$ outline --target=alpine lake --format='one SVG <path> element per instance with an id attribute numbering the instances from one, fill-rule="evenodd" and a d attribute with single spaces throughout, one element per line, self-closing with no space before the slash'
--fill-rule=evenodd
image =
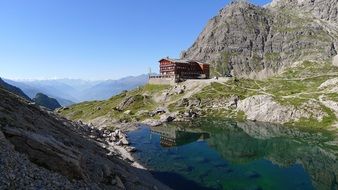
<path id="1" fill-rule="evenodd" d="M 271 189 L 275 190 L 308 189 L 338 189 L 338 164 L 337 160 L 338 154 L 337 137 L 332 132 L 319 129 L 298 128 L 279 125 L 255 122 L 237 122 L 232 120 L 215 118 L 204 118 L 189 122 L 171 123 L 156 127 L 141 126 L 138 130 L 127 133 L 129 140 L 138 151 L 134 153 L 134 157 L 151 171 L 154 177 L 171 188 L 179 190 L 188 190 L 217 189 L 246 190 Z"/>

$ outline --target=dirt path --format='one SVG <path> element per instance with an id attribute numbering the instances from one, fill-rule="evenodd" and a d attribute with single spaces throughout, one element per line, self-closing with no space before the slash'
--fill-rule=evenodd
<path id="1" fill-rule="evenodd" d="M 284 78 L 274 78 L 274 80 L 290 81 L 301 81 L 305 80 L 312 79 L 325 76 L 338 76 L 338 73 L 329 73 L 325 74 L 322 74 L 314 76 L 301 78 L 294 78 L 290 79 Z"/>
<path id="2" fill-rule="evenodd" d="M 185 91 L 182 97 L 180 97 L 180 99 L 187 98 L 189 98 L 195 94 L 196 94 L 202 90 L 204 88 L 209 85 L 213 82 L 222 83 L 222 84 L 228 81 L 230 79 L 228 78 L 219 78 L 218 80 L 216 79 L 198 80 L 199 79 L 193 80 L 188 80 L 184 82 L 177 84 L 177 86 L 181 87 L 185 86 Z M 178 100 L 176 99 L 174 100 L 172 100 L 165 103 L 166 106 L 168 106 L 171 104 L 176 102 Z"/>
<path id="3" fill-rule="evenodd" d="M 182 85 L 185 85 L 186 87 L 186 92 L 188 92 L 184 94 L 183 98 L 188 98 L 195 94 L 199 92 L 204 88 L 209 85 L 213 82 L 222 83 L 226 82 L 230 79 L 228 78 L 219 78 L 217 81 L 217 79 L 199 80 L 189 80 L 182 83 Z"/>

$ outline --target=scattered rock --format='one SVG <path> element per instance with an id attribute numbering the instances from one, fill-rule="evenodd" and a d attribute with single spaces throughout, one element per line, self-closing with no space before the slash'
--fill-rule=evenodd
<path id="1" fill-rule="evenodd" d="M 126 97 L 116 108 L 116 110 L 122 111 L 129 106 L 134 102 L 135 102 L 135 98 L 132 96 L 128 96 L 130 97 Z"/>
<path id="2" fill-rule="evenodd" d="M 119 145 L 129 145 L 129 141 L 125 138 L 124 138 L 120 139 L 120 141 L 116 144 Z"/>
<path id="3" fill-rule="evenodd" d="M 237 107 L 238 101 L 240 100 L 238 96 L 231 96 L 228 101 L 228 107 L 236 109 Z"/>
<path id="4" fill-rule="evenodd" d="M 196 99 L 190 99 L 189 102 L 189 107 L 199 107 L 201 104 L 201 99 L 200 99 L 194 98 Z"/>
<path id="5" fill-rule="evenodd" d="M 161 114 L 160 121 L 163 122 L 170 122 L 174 120 L 175 120 L 176 116 L 175 116 L 172 114 L 163 114 L 162 116 Z"/>
<path id="6" fill-rule="evenodd" d="M 127 149 L 126 150 L 129 152 L 135 152 L 136 150 L 136 148 L 134 147 L 129 146 L 125 148 Z"/>
<path id="7" fill-rule="evenodd" d="M 27 102 L 16 96 L 0 88 L 0 114 L 1 118 L 0 123 L 0 189 L 103 189 L 134 189 L 137 182 L 137 189 L 149 189 L 155 185 L 162 189 L 169 189 L 156 180 L 145 170 L 140 170 L 133 167 L 126 161 L 122 160 L 117 156 L 126 157 L 133 160 L 129 153 L 124 146 L 118 150 L 113 143 L 109 143 L 109 139 L 114 135 L 108 130 L 104 129 L 97 129 L 91 126 L 86 125 L 82 121 L 72 122 L 34 106 L 29 106 Z M 124 134 L 120 131 L 114 131 L 119 133 L 117 136 L 125 137 L 119 140 L 124 144 L 129 144 Z M 6 125 L 5 121 L 11 121 L 10 125 Z M 115 178 L 116 182 L 112 179 L 112 175 Z"/>
<path id="8" fill-rule="evenodd" d="M 123 113 L 129 115 L 133 112 L 131 110 L 128 110 Z"/>
<path id="9" fill-rule="evenodd" d="M 187 98 L 183 98 L 177 102 L 176 106 L 179 107 L 184 107 L 189 106 L 189 100 Z"/>
<path id="10" fill-rule="evenodd" d="M 175 89 L 175 94 L 183 94 L 185 92 L 183 88 L 179 87 Z"/>
<path id="11" fill-rule="evenodd" d="M 151 117 L 156 116 L 154 115 L 162 114 L 167 112 L 167 109 L 162 107 L 160 107 L 158 108 L 152 112 L 150 114 Z"/>
<path id="12" fill-rule="evenodd" d="M 149 113 L 149 111 L 147 110 L 141 110 L 137 112 L 136 115 L 140 116 L 141 115 L 148 115 Z"/>
<path id="13" fill-rule="evenodd" d="M 329 108 L 335 113 L 336 117 L 338 117 L 338 102 L 332 101 L 333 100 L 329 100 L 323 95 L 322 94 L 319 98 L 320 102 L 325 106 Z"/>
<path id="14" fill-rule="evenodd" d="M 194 111 L 194 110 L 191 109 L 183 113 L 183 116 L 187 118 L 196 118 L 199 114 Z"/>
<path id="15" fill-rule="evenodd" d="M 338 78 L 332 78 L 334 79 L 330 79 L 326 81 L 319 86 L 319 89 L 323 90 L 324 89 L 331 86 L 334 87 L 334 86 L 338 86 Z"/>
<path id="16" fill-rule="evenodd" d="M 142 122 L 142 123 L 149 126 L 154 127 L 159 126 L 163 123 L 161 121 L 153 119 L 147 119 Z"/>

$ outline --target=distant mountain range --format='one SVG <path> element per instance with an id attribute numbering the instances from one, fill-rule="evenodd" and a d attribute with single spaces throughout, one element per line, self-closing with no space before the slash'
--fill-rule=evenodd
<path id="1" fill-rule="evenodd" d="M 39 93 L 42 93 L 52 98 L 54 98 L 63 106 L 68 106 L 72 104 L 85 101 L 96 100 L 102 100 L 110 98 L 110 97 L 119 93 L 124 90 L 129 90 L 143 85 L 147 83 L 148 79 L 148 75 L 144 74 L 144 75 L 135 76 L 131 76 L 123 78 L 116 80 L 94 81 L 90 81 L 77 79 L 64 79 L 42 80 L 14 80 L 4 79 L 4 81 L 10 84 L 19 88 L 32 99 Z"/>

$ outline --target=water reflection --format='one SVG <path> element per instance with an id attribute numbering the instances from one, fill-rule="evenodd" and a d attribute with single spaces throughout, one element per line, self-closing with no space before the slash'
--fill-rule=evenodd
<path id="1" fill-rule="evenodd" d="M 286 168 L 297 163 L 302 165 L 311 178 L 313 186 L 317 189 L 338 189 L 338 172 L 337 151 L 337 147 L 325 145 L 331 139 L 326 137 L 321 133 L 312 133 L 279 125 L 275 125 L 263 123 L 251 122 L 244 123 L 236 123 L 235 125 L 222 128 L 222 132 L 212 132 L 212 137 L 208 142 L 209 145 L 214 148 L 221 154 L 223 158 L 235 163 L 245 163 L 261 159 L 267 159 L 280 166 Z"/>
<path id="2" fill-rule="evenodd" d="M 189 123 L 177 123 L 149 129 L 145 128 L 131 133 L 129 138 L 140 151 L 134 155 L 149 167 L 160 173 L 166 172 L 165 179 L 158 176 L 163 182 L 175 184 L 175 180 L 170 181 L 170 176 L 180 176 L 180 184 L 184 184 L 183 179 L 194 182 L 202 187 L 217 189 L 331 189 L 338 189 L 338 168 L 337 157 L 338 147 L 332 143 L 333 137 L 322 131 L 311 131 L 270 124 L 254 122 L 239 123 L 229 120 L 204 119 Z M 170 186 L 176 189 L 185 189 L 184 185 Z"/>
<path id="3" fill-rule="evenodd" d="M 151 128 L 151 133 L 159 134 L 160 136 L 160 144 L 164 147 L 170 147 L 179 146 L 191 143 L 200 140 L 204 140 L 210 137 L 209 133 L 201 132 L 195 131 L 197 130 L 192 130 L 188 128 L 180 128 L 174 125 L 170 126 L 163 126 L 155 127 Z"/>

